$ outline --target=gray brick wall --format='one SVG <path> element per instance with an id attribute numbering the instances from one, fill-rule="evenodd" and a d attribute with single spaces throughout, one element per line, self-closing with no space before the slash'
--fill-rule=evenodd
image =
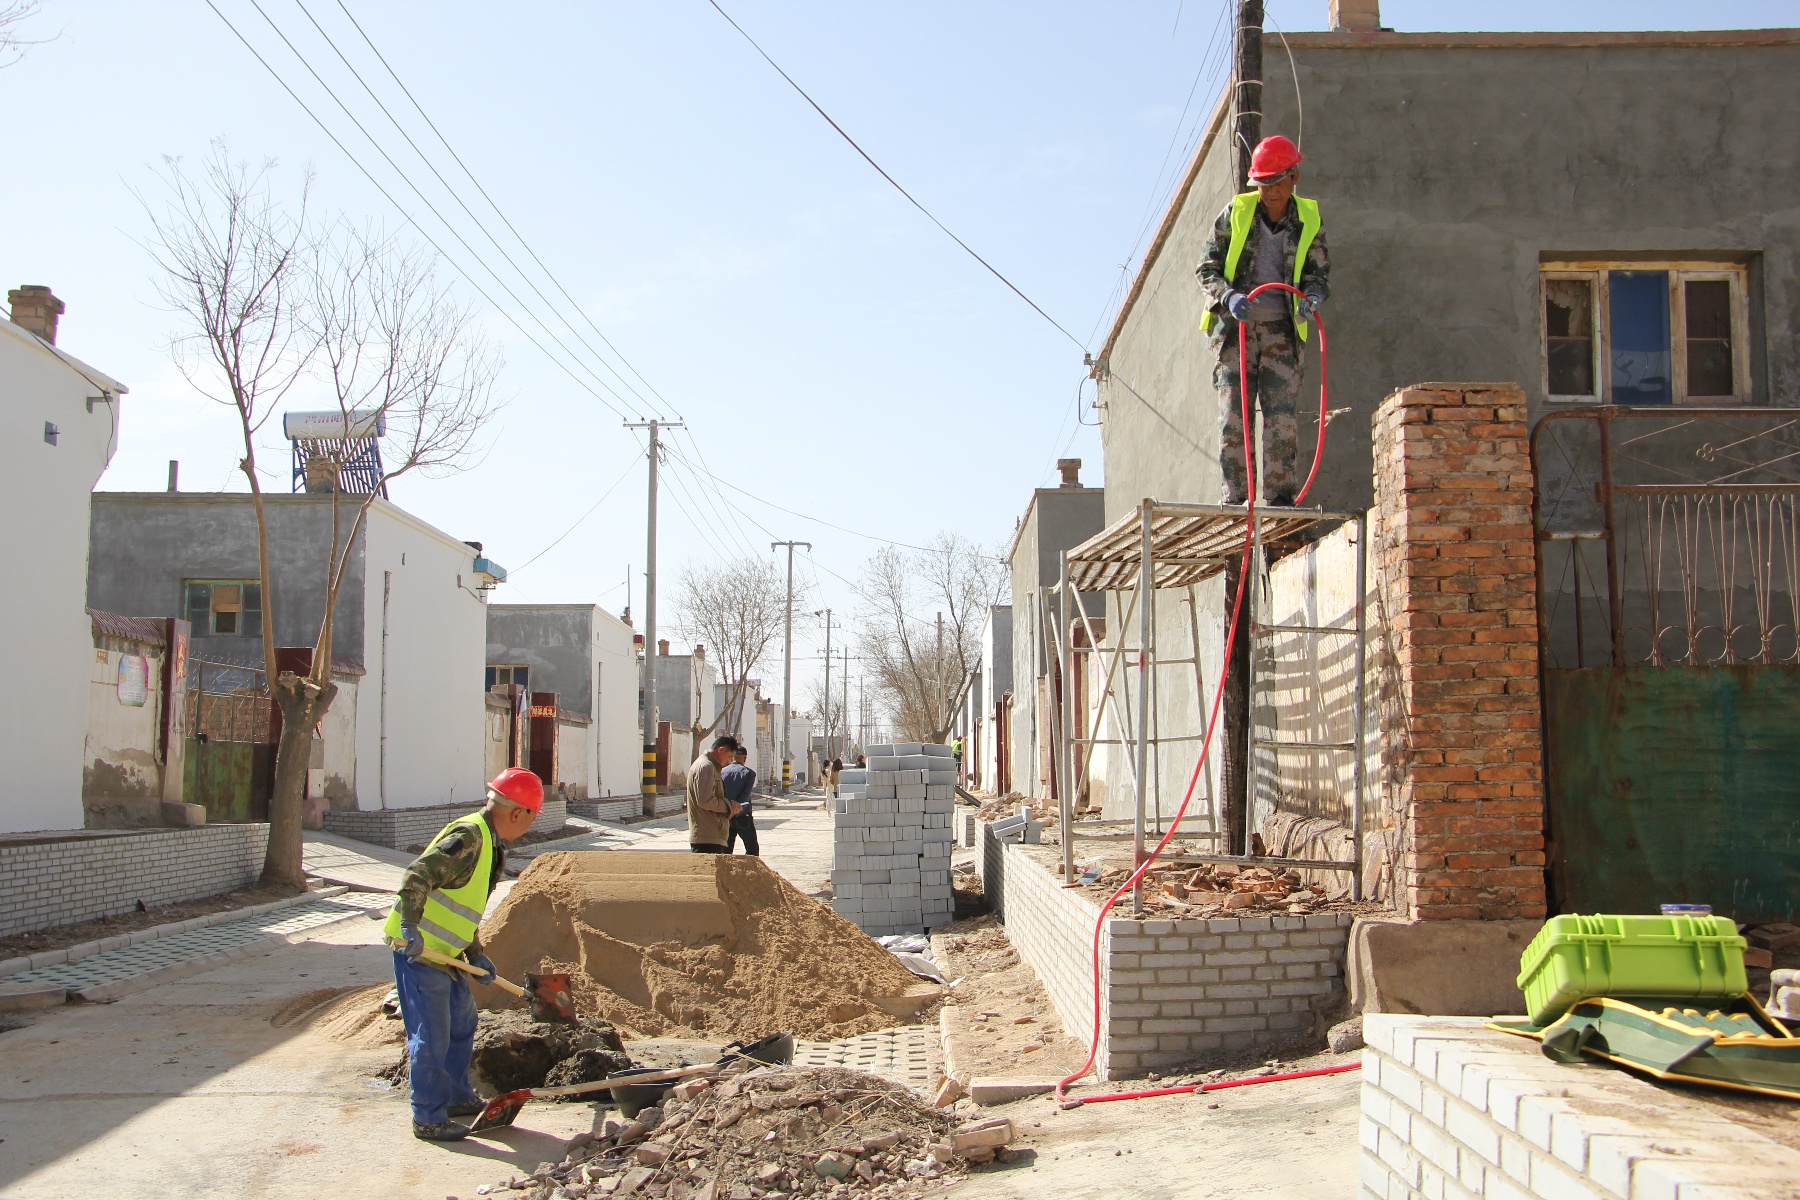
<path id="1" fill-rule="evenodd" d="M 567 807 L 570 814 L 595 820 L 610 821 L 621 821 L 642 815 L 642 803 L 641 795 L 595 800 L 569 801 Z"/>
<path id="2" fill-rule="evenodd" d="M 1134 920 L 1123 903 L 1110 914 L 1100 944 L 1102 1037 L 1095 1065 L 1105 1078 L 1129 1077 L 1153 1068 L 1195 1062 L 1213 1055 L 1281 1042 L 1317 1029 L 1317 1015 L 1336 1006 L 1343 993 L 1343 968 L 1352 914 L 1265 915 L 1203 920 Z M 1064 889 L 1050 867 L 1054 852 L 996 843 L 989 837 L 988 855 L 1003 864 L 985 874 L 1001 878 L 1007 935 L 1045 984 L 1066 1028 L 1083 1038 L 1093 1026 L 1092 943 L 1098 905 L 1077 891 Z"/>
<path id="3" fill-rule="evenodd" d="M 480 808 L 481 803 L 367 811 L 328 811 L 324 817 L 324 829 L 337 834 L 403 851 L 413 845 L 426 843 L 454 819 Z M 534 828 L 555 828 L 565 823 L 569 812 L 566 800 L 547 798 L 542 811 L 533 823 Z"/>
<path id="4" fill-rule="evenodd" d="M 1361 1200 L 1525 1200 L 1529 1197 L 1581 1200 L 1699 1199 L 1746 1200 L 1791 1195 L 1800 1173 L 1800 1153 L 1728 1118 L 1721 1106 L 1646 1082 L 1602 1063 L 1558 1064 L 1543 1057 L 1536 1042 L 1484 1028 L 1482 1019 L 1365 1014 L 1359 1175 Z"/>
<path id="5" fill-rule="evenodd" d="M 0 844 L 0 937 L 132 911 L 140 900 L 147 905 L 171 904 L 254 885 L 260 873 L 268 834 L 266 823 L 211 825 L 100 837 L 77 837 L 56 841 L 23 841 Z"/>

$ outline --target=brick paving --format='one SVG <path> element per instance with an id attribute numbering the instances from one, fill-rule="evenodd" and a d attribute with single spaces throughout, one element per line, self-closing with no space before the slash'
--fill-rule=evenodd
<path id="1" fill-rule="evenodd" d="M 900 1083 L 924 1095 L 932 1095 L 942 1074 L 942 1053 L 936 1022 L 928 1024 L 904 1026 L 828 1042 L 798 1042 L 795 1049 L 794 1065 L 805 1067 L 841 1067 L 858 1070 Z"/>
<path id="2" fill-rule="evenodd" d="M 274 938 L 289 937 L 370 911 L 386 909 L 393 902 L 390 894 L 351 892 L 241 920 L 226 922 L 134 945 L 109 950 L 71 962 L 20 973 L 1 981 L 6 984 L 59 986 L 75 993 L 121 983 L 187 963 L 209 962 L 222 953 L 266 944 Z"/>

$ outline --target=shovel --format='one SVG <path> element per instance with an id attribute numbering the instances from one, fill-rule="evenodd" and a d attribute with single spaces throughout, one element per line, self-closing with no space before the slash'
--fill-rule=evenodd
<path id="1" fill-rule="evenodd" d="M 532 1020 L 542 1022 L 572 1022 L 576 1017 L 569 977 L 566 973 L 526 973 L 527 986 L 522 987 L 498 975 L 492 982 L 501 989 L 526 1000 Z M 424 960 L 453 968 L 475 976 L 482 976 L 487 973 L 459 959 L 447 958 L 427 949 L 419 955 Z"/>
<path id="2" fill-rule="evenodd" d="M 517 1090 L 496 1095 L 470 1126 L 471 1134 L 491 1128 L 510 1126 L 526 1102 L 532 1099 L 558 1099 L 610 1090 L 625 1085 L 633 1087 L 676 1081 L 713 1072 L 740 1058 L 773 1066 L 791 1062 L 793 1054 L 793 1035 L 779 1032 L 747 1045 L 734 1043 L 715 1062 L 649 1073 L 627 1073 L 584 1084 Z"/>

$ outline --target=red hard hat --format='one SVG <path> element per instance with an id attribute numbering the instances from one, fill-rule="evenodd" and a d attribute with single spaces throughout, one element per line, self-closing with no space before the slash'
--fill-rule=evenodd
<path id="1" fill-rule="evenodd" d="M 1296 167 L 1303 158 L 1297 146 L 1285 136 L 1273 135 L 1262 140 L 1253 151 L 1248 181 L 1254 186 L 1272 182 Z"/>
<path id="2" fill-rule="evenodd" d="M 500 772 L 489 784 L 490 789 L 508 801 L 536 813 L 542 812 L 544 797 L 543 784 L 537 775 L 525 768 L 511 767 Z"/>

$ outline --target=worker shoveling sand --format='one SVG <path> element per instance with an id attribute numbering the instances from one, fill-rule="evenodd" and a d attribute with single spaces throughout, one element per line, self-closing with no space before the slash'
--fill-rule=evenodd
<path id="1" fill-rule="evenodd" d="M 502 975 L 517 978 L 527 971 L 567 971 L 582 1015 L 595 1015 L 641 1037 L 690 1033 L 750 1039 L 785 1030 L 807 1039 L 826 1040 L 889 1027 L 915 1014 L 941 990 L 921 983 L 889 953 L 851 924 L 793 887 L 753 856 L 687 855 L 651 851 L 555 852 L 538 857 L 481 926 L 481 942 Z M 517 1002 L 503 992 L 478 986 L 475 995 L 484 1008 L 501 1008 Z"/>

